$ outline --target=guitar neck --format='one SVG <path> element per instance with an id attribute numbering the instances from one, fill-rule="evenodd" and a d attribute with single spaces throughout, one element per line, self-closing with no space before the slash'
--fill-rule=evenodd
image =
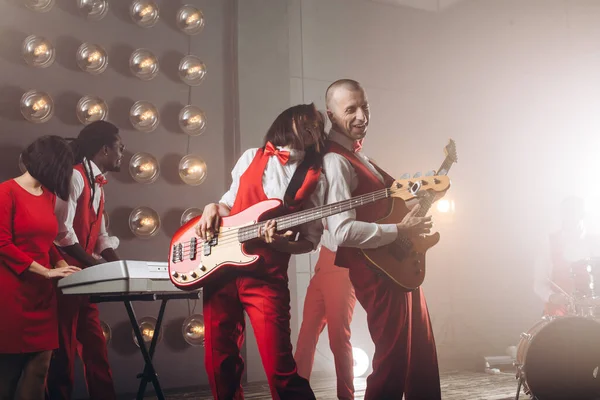
<path id="1" fill-rule="evenodd" d="M 279 217 L 274 219 L 277 222 L 277 231 L 284 231 L 297 226 L 333 215 L 337 214 L 390 197 L 391 189 L 387 188 L 335 203 L 314 208 Z M 264 225 L 267 221 L 240 229 L 238 237 L 241 243 L 258 238 L 258 226 Z"/>
<path id="2" fill-rule="evenodd" d="M 423 196 L 419 199 L 420 209 L 416 216 L 423 217 L 427 214 L 431 207 L 435 199 L 435 195 L 428 192 L 425 192 Z M 447 175 L 450 169 L 454 162 L 449 156 L 446 156 L 440 167 L 437 172 L 437 175 Z"/>

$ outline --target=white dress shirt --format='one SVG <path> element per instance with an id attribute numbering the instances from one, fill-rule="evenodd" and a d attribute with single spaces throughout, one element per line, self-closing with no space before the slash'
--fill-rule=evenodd
<path id="1" fill-rule="evenodd" d="M 585 230 L 580 230 L 573 232 L 567 232 L 563 230 L 558 233 L 560 237 L 559 241 L 564 244 L 562 256 L 566 262 L 570 264 L 590 257 L 595 257 L 599 255 L 597 246 L 592 245 L 593 239 L 586 235 Z M 551 294 L 558 292 L 551 283 L 553 270 L 552 250 L 550 240 L 548 237 L 545 245 L 535 261 L 534 266 L 534 291 L 539 298 L 544 302 L 548 302 Z"/>
<path id="2" fill-rule="evenodd" d="M 262 180 L 264 193 L 270 199 L 278 199 L 283 200 L 289 184 L 295 172 L 297 167 L 303 159 L 304 155 L 304 151 L 292 150 L 282 147 L 277 147 L 278 149 L 290 152 L 290 157 L 287 163 L 283 166 L 276 156 L 270 157 L 265 168 Z M 219 202 L 231 208 L 232 208 L 235 201 L 239 186 L 240 178 L 244 173 L 252 162 L 259 148 L 255 148 L 245 151 L 236 164 L 232 172 L 232 183 L 230 188 L 222 197 Z M 313 245 L 313 251 L 318 246 L 323 228 L 321 220 L 317 220 L 310 223 L 304 224 L 299 226 L 299 230 L 305 239 L 309 240 Z M 321 206 L 326 189 L 326 178 L 321 174 L 315 190 L 304 205 L 305 209 Z"/>
<path id="3" fill-rule="evenodd" d="M 327 228 L 333 236 L 338 246 L 343 247 L 368 248 L 377 248 L 393 242 L 398 236 L 397 226 L 393 224 L 381 224 L 356 221 L 356 210 L 351 210 L 327 217 Z M 323 167 L 327 180 L 328 189 L 325 200 L 326 205 L 352 198 L 352 192 L 358 187 L 358 175 L 348 160 L 344 156 L 331 152 L 324 156 Z M 344 135 L 332 130 L 329 134 L 329 140 L 334 141 L 348 149 L 352 149 L 353 141 Z M 384 179 L 361 151 L 356 154 L 361 162 L 383 183 Z"/>
<path id="4" fill-rule="evenodd" d="M 73 223 L 77 208 L 78 201 L 84 189 L 84 179 L 87 179 L 77 170 L 74 168 L 70 186 L 70 193 L 68 201 L 64 201 L 59 198 L 56 199 L 55 212 L 58 222 L 59 230 L 55 242 L 59 247 L 67 247 L 79 243 L 78 239 L 73 227 Z M 108 248 L 116 249 L 119 245 L 119 239 L 113 236 L 109 236 L 106 229 L 106 223 L 103 214 L 99 234 L 95 248 L 94 253 L 100 254 Z M 103 189 L 99 184 L 95 183 L 95 194 L 93 200 L 93 208 L 97 214 L 101 198 L 104 196 Z M 91 160 L 92 172 L 95 177 L 103 174 L 95 163 Z M 87 161 L 85 158 L 84 163 L 87 169 Z"/>

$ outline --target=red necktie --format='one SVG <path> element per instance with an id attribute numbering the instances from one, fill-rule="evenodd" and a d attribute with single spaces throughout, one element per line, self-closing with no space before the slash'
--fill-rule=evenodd
<path id="1" fill-rule="evenodd" d="M 99 185 L 101 187 L 107 184 L 107 179 L 101 174 L 100 174 L 95 177 L 95 183 Z"/>
<path id="2" fill-rule="evenodd" d="M 361 139 L 354 141 L 352 149 L 354 153 L 361 151 L 362 149 L 362 144 L 364 139 Z"/>
<path id="3" fill-rule="evenodd" d="M 264 154 L 268 156 L 272 156 L 273 155 L 277 157 L 282 165 L 284 165 L 289 161 L 290 153 L 287 151 L 281 151 L 276 148 L 271 142 L 267 142 L 265 147 Z"/>

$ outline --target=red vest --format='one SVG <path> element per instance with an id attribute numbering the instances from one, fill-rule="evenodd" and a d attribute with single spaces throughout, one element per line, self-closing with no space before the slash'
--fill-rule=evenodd
<path id="1" fill-rule="evenodd" d="M 91 201 L 91 187 L 87 178 L 85 169 L 82 164 L 78 164 L 73 169 L 82 174 L 84 185 L 83 190 L 78 200 L 75 216 L 73 222 L 73 228 L 78 239 L 79 243 L 88 254 L 92 254 L 96 246 L 97 239 L 99 235 L 102 221 L 102 217 L 104 209 L 104 196 L 102 191 L 98 211 L 96 214 Z M 65 254 L 65 261 L 71 265 L 82 267 L 86 267 L 73 258 Z M 102 190 L 102 188 L 96 190 Z"/>
<path id="2" fill-rule="evenodd" d="M 262 180 L 268 160 L 271 156 L 264 156 L 262 147 L 257 152 L 252 162 L 240 178 L 239 186 L 235 201 L 231 209 L 230 215 L 236 214 L 260 202 L 268 199 L 264 191 Z M 287 271 L 289 260 L 292 254 L 279 252 L 275 250 L 263 243 L 259 243 L 252 246 L 251 252 L 262 256 L 262 262 L 256 268 L 256 272 L 266 275 L 273 278 L 281 278 L 287 280 Z M 288 212 L 299 210 L 306 199 L 308 199 L 315 189 L 319 179 L 321 171 L 310 168 L 308 171 L 302 185 L 296 194 L 294 201 L 293 209 L 289 209 Z"/>
<path id="3" fill-rule="evenodd" d="M 333 141 L 327 141 L 327 152 L 331 152 L 339 154 L 348 160 L 356 173 L 358 177 L 358 184 L 356 188 L 352 193 L 352 197 L 358 196 L 383 189 L 391 185 L 394 180 L 391 176 L 374 164 L 375 169 L 381 174 L 384 179 L 385 183 L 382 183 L 377 176 L 372 173 L 354 153 L 341 145 Z M 356 209 L 356 221 L 374 222 L 388 215 L 391 204 L 391 200 L 388 199 L 379 201 L 360 207 Z M 335 263 L 338 266 L 348 268 L 359 263 L 367 264 L 368 262 L 359 249 L 348 247 L 338 247 Z"/>

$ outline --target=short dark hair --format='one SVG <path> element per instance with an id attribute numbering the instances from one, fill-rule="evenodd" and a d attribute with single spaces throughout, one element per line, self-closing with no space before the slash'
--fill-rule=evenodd
<path id="1" fill-rule="evenodd" d="M 75 159 L 73 163 L 78 164 L 82 162 L 84 157 L 90 160 L 105 146 L 112 146 L 117 142 L 119 135 L 119 131 L 118 127 L 111 123 L 106 121 L 95 121 L 84 127 L 80 132 L 76 139 L 72 139 L 71 144 Z"/>
<path id="2" fill-rule="evenodd" d="M 59 136 L 51 135 L 40 137 L 28 146 L 21 154 L 21 158 L 24 166 L 31 176 L 38 181 L 46 188 L 57 195 L 60 198 L 66 201 L 69 196 L 71 179 L 73 171 L 73 154 L 67 141 Z"/>
<path id="3" fill-rule="evenodd" d="M 326 136 L 324 128 L 325 117 L 318 111 L 313 103 L 310 104 L 302 104 L 291 107 L 285 110 L 276 118 L 266 134 L 264 140 L 264 144 L 270 142 L 275 146 L 288 146 L 293 149 L 299 149 L 303 148 L 312 155 L 316 155 L 315 161 L 318 165 L 322 159 L 322 153 L 324 152 Z M 308 132 L 313 139 L 315 145 L 308 148 L 304 146 L 302 134 L 303 131 Z M 294 133 L 294 125 L 298 134 Z"/>

